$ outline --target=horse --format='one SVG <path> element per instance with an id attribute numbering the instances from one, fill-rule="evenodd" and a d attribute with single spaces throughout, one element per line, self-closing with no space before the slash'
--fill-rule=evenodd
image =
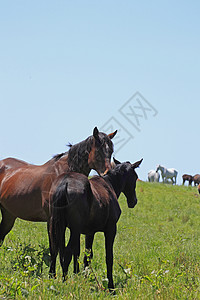
<path id="1" fill-rule="evenodd" d="M 89 179 L 84 175 L 71 172 L 67 174 L 63 174 L 56 178 L 51 188 L 49 237 L 51 258 L 50 274 L 56 276 L 55 267 L 57 254 L 59 253 L 63 276 L 63 280 L 65 280 L 68 272 L 68 268 L 73 256 L 74 258 L 74 273 L 78 273 L 79 269 L 78 258 L 80 254 L 80 235 L 85 233 L 85 243 L 86 251 L 91 254 L 84 256 L 84 269 L 88 266 L 93 255 L 92 248 L 95 232 L 103 232 L 105 237 L 106 259 L 108 283 L 108 288 L 113 290 L 114 286 L 112 273 L 113 265 L 113 245 L 117 229 L 116 225 L 121 215 L 121 211 L 118 200 L 122 191 L 127 199 L 128 208 L 134 208 L 137 203 L 137 199 L 135 191 L 136 183 L 138 176 L 134 170 L 140 166 L 142 159 L 132 164 L 129 162 L 121 163 L 115 159 L 116 167 L 110 170 L 103 176 L 94 176 Z M 65 247 L 65 231 L 67 226 L 70 231 L 70 237 L 67 247 Z"/>
<path id="2" fill-rule="evenodd" d="M 55 156 L 44 164 L 39 166 L 28 164 L 18 167 L 16 165 L 16 160 L 11 161 L 15 167 L 11 168 L 7 168 L 5 164 L 0 170 L 0 206 L 2 215 L 2 219 L 0 225 L 0 243 L 2 244 L 5 237 L 10 231 L 14 225 L 16 218 L 20 218 L 24 220 L 38 222 L 47 222 L 48 227 L 49 215 L 49 193 L 52 183 L 56 177 L 63 173 L 71 171 L 83 173 L 84 175 L 88 176 L 91 169 L 95 169 L 100 174 L 107 172 L 110 168 L 110 161 L 113 150 L 113 144 L 111 140 L 115 135 L 116 131 L 108 135 L 101 132 L 95 127 L 93 131 L 93 135 L 81 142 L 70 147 L 69 151 Z"/>
<path id="3" fill-rule="evenodd" d="M 159 182 L 160 176 L 159 172 L 156 170 L 150 170 L 148 173 L 148 178 L 149 182 Z"/>
<path id="4" fill-rule="evenodd" d="M 200 195 L 200 183 L 198 186 L 198 191 Z"/>
<path id="5" fill-rule="evenodd" d="M 182 174 L 183 184 L 184 186 L 185 181 L 189 181 L 189 185 L 191 186 L 193 181 L 193 176 L 192 175 L 184 174 L 183 176 Z"/>
<path id="6" fill-rule="evenodd" d="M 200 182 L 200 174 L 197 174 L 193 176 L 194 186 L 198 185 Z"/>
<path id="7" fill-rule="evenodd" d="M 178 172 L 173 168 L 168 169 L 160 165 L 158 165 L 156 171 L 160 170 L 161 172 L 163 183 L 168 181 L 167 180 L 167 179 L 171 179 L 173 185 L 174 182 L 176 185 L 176 180 Z"/>

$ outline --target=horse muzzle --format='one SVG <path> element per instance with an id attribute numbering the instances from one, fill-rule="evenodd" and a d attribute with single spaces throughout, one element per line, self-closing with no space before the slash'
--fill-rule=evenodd
<path id="1" fill-rule="evenodd" d="M 128 208 L 134 208 L 137 203 L 137 198 L 136 198 L 132 201 L 128 202 Z"/>

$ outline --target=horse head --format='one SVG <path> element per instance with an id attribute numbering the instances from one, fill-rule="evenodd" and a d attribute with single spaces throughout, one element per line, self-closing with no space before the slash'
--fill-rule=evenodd
<path id="1" fill-rule="evenodd" d="M 161 172 L 161 168 L 162 168 L 160 164 L 158 166 L 157 164 L 156 171 L 157 173 L 160 169 Z"/>
<path id="2" fill-rule="evenodd" d="M 123 192 L 127 199 L 127 203 L 129 208 L 134 208 L 134 207 L 137 203 L 137 199 L 135 190 L 136 186 L 136 182 L 138 178 L 138 176 L 136 172 L 135 173 L 135 169 L 139 167 L 143 160 L 143 159 L 132 164 L 129 162 L 121 163 L 115 159 L 114 160 L 115 164 L 119 166 L 120 170 L 119 170 L 122 175 L 122 182 L 121 180 L 122 187 L 122 191 L 120 192 Z"/>
<path id="3" fill-rule="evenodd" d="M 114 132 L 107 135 L 107 134 L 98 131 L 97 127 L 95 127 L 93 131 L 92 142 L 91 150 L 90 150 L 88 158 L 88 164 L 90 168 L 95 170 L 97 171 L 99 175 L 106 174 L 109 169 L 111 169 L 111 161 L 110 163 L 112 152 L 113 154 L 113 144 L 111 140 L 116 135 L 117 131 L 117 130 Z"/>

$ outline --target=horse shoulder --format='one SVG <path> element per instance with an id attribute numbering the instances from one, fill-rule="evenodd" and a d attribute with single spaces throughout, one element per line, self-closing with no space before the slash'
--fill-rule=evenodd
<path id="1" fill-rule="evenodd" d="M 111 223 L 117 223 L 118 220 L 121 214 L 121 210 L 115 193 L 111 186 L 102 178 L 98 176 L 94 177 L 89 180 L 90 182 L 91 188 L 93 195 L 93 209 L 92 213 L 93 215 L 94 224 L 98 223 L 100 227 L 101 227 L 103 231 L 107 225 Z M 94 215 L 95 215 L 97 216 L 95 218 Z"/>

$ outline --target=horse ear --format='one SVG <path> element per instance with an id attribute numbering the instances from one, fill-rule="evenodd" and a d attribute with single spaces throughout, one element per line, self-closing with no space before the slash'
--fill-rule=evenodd
<path id="1" fill-rule="evenodd" d="M 120 162 L 113 157 L 113 160 L 116 165 L 119 164 L 121 164 L 121 162 Z"/>
<path id="2" fill-rule="evenodd" d="M 113 133 L 108 134 L 108 136 L 110 139 L 114 138 L 115 134 L 116 136 L 117 131 L 118 130 L 114 131 Z"/>
<path id="3" fill-rule="evenodd" d="M 134 169 L 139 167 L 143 160 L 143 157 L 141 160 L 136 162 L 133 164 L 132 163 L 132 168 L 134 168 Z"/>
<path id="4" fill-rule="evenodd" d="M 98 137 L 99 132 L 96 126 L 93 131 L 93 135 L 95 138 L 99 138 Z"/>

